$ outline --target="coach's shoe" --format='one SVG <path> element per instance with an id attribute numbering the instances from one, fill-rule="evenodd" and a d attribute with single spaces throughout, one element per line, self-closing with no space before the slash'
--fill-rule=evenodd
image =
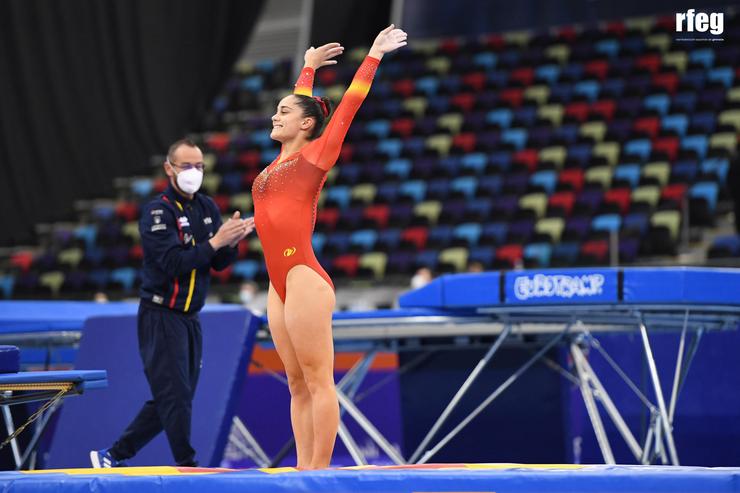
<path id="1" fill-rule="evenodd" d="M 109 448 L 96 451 L 90 451 L 90 458 L 93 468 L 104 468 L 123 467 L 127 467 L 126 461 L 118 460 L 114 459 L 109 452 Z"/>

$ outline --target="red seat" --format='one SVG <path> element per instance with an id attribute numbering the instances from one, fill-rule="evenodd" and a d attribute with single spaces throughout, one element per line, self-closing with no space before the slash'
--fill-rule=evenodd
<path id="1" fill-rule="evenodd" d="M 450 100 L 451 104 L 458 109 L 468 112 L 472 110 L 475 103 L 475 98 L 474 94 L 468 93 L 461 93 L 453 96 Z"/>
<path id="2" fill-rule="evenodd" d="M 255 150 L 251 150 L 240 153 L 238 157 L 238 163 L 246 167 L 259 167 L 261 160 L 261 155 L 259 151 Z"/>
<path id="3" fill-rule="evenodd" d="M 483 37 L 483 43 L 494 51 L 500 50 L 505 47 L 505 41 L 500 34 L 490 34 L 492 35 L 487 35 Z"/>
<path id="4" fill-rule="evenodd" d="M 584 69 L 585 73 L 589 75 L 594 76 L 601 80 L 605 79 L 608 72 L 609 66 L 608 62 L 604 60 L 594 60 L 585 64 Z"/>
<path id="5" fill-rule="evenodd" d="M 500 261 L 504 261 L 509 263 L 513 267 L 522 260 L 523 256 L 523 247 L 519 244 L 506 244 L 496 249 L 495 258 Z"/>
<path id="6" fill-rule="evenodd" d="M 249 252 L 249 242 L 247 241 L 240 241 L 237 247 L 238 251 L 237 256 L 240 260 L 246 258 Z"/>
<path id="7" fill-rule="evenodd" d="M 387 225 L 390 213 L 390 207 L 385 204 L 378 204 L 374 205 L 371 205 L 365 208 L 364 213 L 364 217 L 368 219 L 373 220 L 376 224 L 378 228 L 385 228 Z"/>
<path id="8" fill-rule="evenodd" d="M 345 143 L 341 147 L 339 160 L 342 162 L 348 162 L 352 161 L 352 159 L 354 152 L 354 146 L 350 143 Z"/>
<path id="9" fill-rule="evenodd" d="M 230 279 L 232 274 L 233 268 L 233 264 L 221 271 L 216 271 L 215 269 L 211 269 L 210 274 L 212 278 L 217 280 L 221 284 L 226 284 Z"/>
<path id="10" fill-rule="evenodd" d="M 608 240 L 592 240 L 584 243 L 581 247 L 581 253 L 588 256 L 592 257 L 598 262 L 606 262 L 609 251 L 609 247 Z"/>
<path id="11" fill-rule="evenodd" d="M 415 91 L 415 82 L 411 79 L 402 79 L 397 81 L 392 84 L 392 90 L 397 94 L 403 97 L 408 97 L 412 96 Z"/>
<path id="12" fill-rule="evenodd" d="M 675 73 L 670 72 L 668 73 L 657 73 L 653 75 L 653 84 L 665 90 L 671 94 L 675 93 L 679 82 L 679 76 Z"/>
<path id="13" fill-rule="evenodd" d="M 513 70 L 510 74 L 510 80 L 517 81 L 521 83 L 522 85 L 527 86 L 531 85 L 534 79 L 534 72 L 533 68 L 529 67 L 524 67 Z"/>
<path id="14" fill-rule="evenodd" d="M 522 105 L 524 91 L 520 88 L 510 88 L 502 91 L 499 96 L 501 100 L 505 102 L 514 107 L 518 107 Z"/>
<path id="15" fill-rule="evenodd" d="M 527 167 L 530 174 L 536 170 L 539 157 L 538 155 L 538 151 L 534 149 L 522 149 L 522 150 L 515 152 L 512 157 L 512 162 L 515 164 L 519 164 L 523 165 Z"/>
<path id="16" fill-rule="evenodd" d="M 133 261 L 139 261 L 143 260 L 143 248 L 141 244 L 135 244 L 137 245 L 132 246 L 129 251 L 129 259 Z"/>
<path id="17" fill-rule="evenodd" d="M 206 141 L 207 146 L 213 150 L 219 152 L 223 152 L 227 150 L 230 142 L 230 137 L 229 133 L 223 132 L 218 132 L 210 134 L 207 138 Z"/>
<path id="18" fill-rule="evenodd" d="M 557 39 L 570 42 L 575 41 L 578 36 L 578 32 L 576 31 L 575 27 L 571 26 L 566 26 L 559 29 L 557 33 Z"/>
<path id="19" fill-rule="evenodd" d="M 223 194 L 218 194 L 212 197 L 222 215 L 223 214 L 227 213 L 229 208 L 230 202 L 230 196 Z"/>
<path id="20" fill-rule="evenodd" d="M 137 203 L 127 202 L 120 202 L 116 205 L 115 212 L 116 216 L 128 222 L 133 221 L 138 218 L 139 214 L 139 207 Z"/>
<path id="21" fill-rule="evenodd" d="M 581 190 L 583 186 L 584 180 L 583 170 L 579 168 L 570 168 L 564 170 L 560 172 L 559 177 L 559 183 L 570 184 L 576 192 Z"/>
<path id="22" fill-rule="evenodd" d="M 590 112 L 591 115 L 597 115 L 603 118 L 608 121 L 612 120 L 616 109 L 616 103 L 612 100 L 601 100 L 595 102 L 591 105 Z"/>
<path id="23" fill-rule="evenodd" d="M 682 203 L 687 191 L 688 185 L 683 183 L 676 183 L 674 184 L 670 184 L 664 187 L 661 193 L 661 198 L 677 202 L 680 206 Z"/>
<path id="24" fill-rule="evenodd" d="M 637 58 L 635 64 L 636 67 L 642 68 L 647 70 L 653 74 L 657 72 L 661 65 L 661 59 L 660 55 L 656 54 L 647 54 Z"/>
<path id="25" fill-rule="evenodd" d="M 548 201 L 548 205 L 552 207 L 556 207 L 562 209 L 567 216 L 571 214 L 576 198 L 575 193 L 567 191 L 563 191 L 554 193 L 549 197 Z"/>
<path id="26" fill-rule="evenodd" d="M 679 138 L 674 136 L 658 138 L 653 141 L 652 146 L 653 151 L 657 151 L 665 153 L 668 157 L 671 162 L 675 160 L 678 153 L 680 143 Z"/>
<path id="27" fill-rule="evenodd" d="M 418 226 L 416 227 L 412 227 L 405 230 L 401 233 L 401 239 L 411 242 L 415 244 L 418 250 L 424 249 L 427 243 L 428 235 L 428 228 L 423 226 Z"/>
<path id="28" fill-rule="evenodd" d="M 454 147 L 458 148 L 462 150 L 467 153 L 473 152 L 475 148 L 477 140 L 476 134 L 472 133 L 461 133 L 454 136 L 452 142 Z"/>
<path id="29" fill-rule="evenodd" d="M 156 193 L 160 193 L 164 191 L 169 185 L 169 178 L 165 177 L 155 179 L 153 183 L 153 189 Z"/>
<path id="30" fill-rule="evenodd" d="M 11 266 L 20 268 L 24 272 L 28 271 L 33 263 L 34 256 L 32 252 L 28 251 L 23 251 L 15 253 L 11 256 L 10 261 Z"/>
<path id="31" fill-rule="evenodd" d="M 316 74 L 318 80 L 322 85 L 327 86 L 334 85 L 337 80 L 337 70 L 333 67 L 326 67 L 319 70 Z"/>
<path id="32" fill-rule="evenodd" d="M 439 51 L 448 55 L 453 55 L 457 53 L 460 48 L 459 41 L 453 38 L 443 39 L 440 43 Z"/>
<path id="33" fill-rule="evenodd" d="M 331 208 L 324 208 L 319 210 L 317 216 L 317 221 L 325 225 L 332 230 L 334 229 L 339 218 L 340 213 L 337 208 L 329 207 Z"/>
<path id="34" fill-rule="evenodd" d="M 482 72 L 473 72 L 464 75 L 461 79 L 462 84 L 475 91 L 482 91 L 485 86 L 486 80 L 486 74 Z"/>
<path id="35" fill-rule="evenodd" d="M 606 32 L 613 34 L 615 34 L 620 38 L 624 36 L 625 32 L 625 24 L 621 21 L 615 21 L 613 22 L 609 22 L 606 27 Z"/>
<path id="36" fill-rule="evenodd" d="M 261 171 L 260 169 L 251 169 L 247 171 L 242 175 L 241 183 L 245 190 L 251 191 L 252 184 Z"/>
<path id="37" fill-rule="evenodd" d="M 565 115 L 572 117 L 576 119 L 580 122 L 585 121 L 588 115 L 589 111 L 589 104 L 586 102 L 581 101 L 577 102 L 570 103 L 565 106 Z"/>
<path id="38" fill-rule="evenodd" d="M 604 195 L 604 202 L 617 204 L 619 206 L 621 214 L 626 214 L 629 210 L 630 203 L 631 199 L 631 190 L 628 188 L 619 188 L 608 190 Z"/>
<path id="39" fill-rule="evenodd" d="M 657 117 L 643 117 L 635 120 L 633 127 L 634 130 L 648 134 L 651 139 L 656 137 L 659 131 L 660 127 L 660 119 Z"/>
<path id="40" fill-rule="evenodd" d="M 391 131 L 397 134 L 402 137 L 406 137 L 410 136 L 413 131 L 415 127 L 415 121 L 411 118 L 400 118 L 395 120 L 391 124 Z"/>
<path id="41" fill-rule="evenodd" d="M 344 271 L 348 276 L 353 277 L 357 274 L 357 271 L 359 267 L 359 255 L 355 254 L 347 254 L 336 257 L 333 262 L 333 266 L 337 269 Z"/>

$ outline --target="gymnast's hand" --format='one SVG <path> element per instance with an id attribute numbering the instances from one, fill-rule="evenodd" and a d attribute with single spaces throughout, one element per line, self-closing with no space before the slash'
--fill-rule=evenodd
<path id="1" fill-rule="evenodd" d="M 374 58 L 381 59 L 384 54 L 391 52 L 403 46 L 407 45 L 407 33 L 391 24 L 378 34 L 368 54 L 370 56 Z"/>
<path id="2" fill-rule="evenodd" d="M 326 44 L 317 48 L 311 47 L 305 52 L 304 59 L 304 65 L 312 68 L 315 70 L 321 67 L 337 64 L 337 60 L 332 60 L 332 58 L 342 54 L 344 50 L 340 43 L 335 42 Z"/>

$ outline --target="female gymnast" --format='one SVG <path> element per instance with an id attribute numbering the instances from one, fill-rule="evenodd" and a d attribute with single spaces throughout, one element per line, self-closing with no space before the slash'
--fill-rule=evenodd
<path id="1" fill-rule="evenodd" d="M 321 66 L 337 63 L 332 58 L 343 50 L 337 43 L 307 50 L 303 68 L 294 92 L 280 101 L 273 116 L 271 137 L 282 144 L 280 154 L 254 181 L 252 189 L 255 212 L 255 224 L 264 252 L 270 282 L 267 307 L 268 322 L 277 351 L 285 367 L 291 398 L 291 421 L 297 449 L 297 469 L 316 469 L 329 467 L 339 423 L 339 409 L 333 374 L 334 353 L 332 335 L 332 314 L 335 304 L 334 285 L 313 254 L 311 239 L 316 217 L 318 198 L 328 172 L 336 162 L 350 123 L 368 92 L 379 62 L 385 54 L 406 45 L 407 33 L 391 25 L 379 33 L 333 116 L 322 133 L 322 129 L 331 111 L 328 99 L 311 97 L 314 71 Z"/>

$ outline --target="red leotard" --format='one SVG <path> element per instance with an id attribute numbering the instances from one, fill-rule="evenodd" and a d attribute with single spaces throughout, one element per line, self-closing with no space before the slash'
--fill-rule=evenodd
<path id="1" fill-rule="evenodd" d="M 255 224 L 263 249 L 270 281 L 284 303 L 286 298 L 286 280 L 289 270 L 296 265 L 306 265 L 326 280 L 333 289 L 333 283 L 316 258 L 312 248 L 312 234 L 315 223 L 318 198 L 329 171 L 338 159 L 342 144 L 351 122 L 368 92 L 378 65 L 378 60 L 368 56 L 363 62 L 329 122 L 322 136 L 310 142 L 299 151 L 289 156 L 279 156 L 258 175 L 252 186 Z M 303 68 L 294 93 L 310 95 L 314 74 L 311 68 Z"/>

